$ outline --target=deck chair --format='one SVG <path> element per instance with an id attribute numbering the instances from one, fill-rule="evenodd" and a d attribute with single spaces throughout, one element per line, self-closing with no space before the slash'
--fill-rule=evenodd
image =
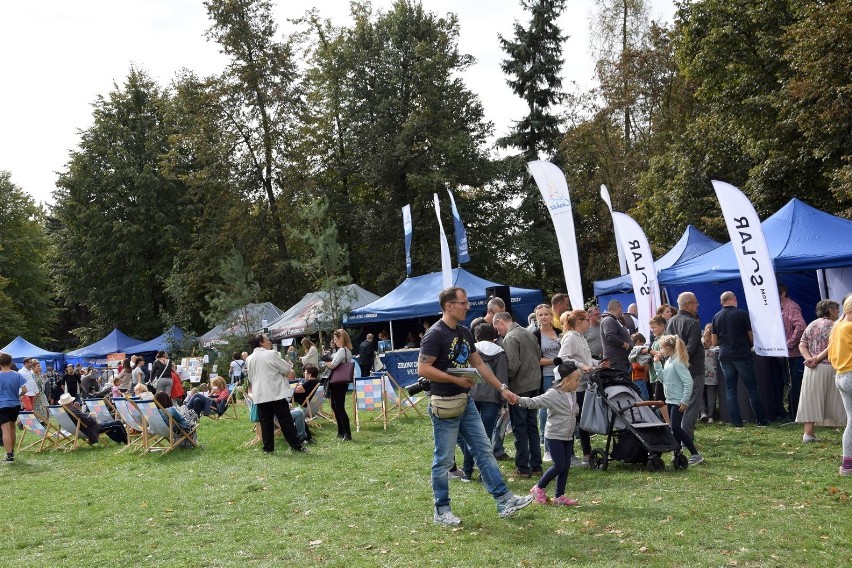
<path id="1" fill-rule="evenodd" d="M 239 385 L 233 383 L 227 385 L 229 392 L 229 396 L 227 400 L 227 406 L 224 413 L 222 413 L 221 418 L 228 418 L 238 420 L 238 410 L 237 406 L 238 400 L 237 396 L 241 389 Z"/>
<path id="2" fill-rule="evenodd" d="M 252 431 L 255 433 L 255 437 L 243 444 L 243 447 L 249 447 L 257 444 L 261 442 L 261 438 L 260 423 L 253 423 Z M 247 407 L 247 417 L 251 417 L 252 410 L 254 403 L 252 395 L 248 393 L 244 393 L 244 397 Z M 276 418 L 274 421 L 274 436 L 284 435 Z"/>
<path id="3" fill-rule="evenodd" d="M 167 413 L 168 421 L 159 413 L 162 408 L 155 400 L 140 400 L 135 402 L 144 419 L 149 441 L 144 453 L 155 451 L 163 451 L 162 455 L 169 453 L 183 443 L 188 443 L 194 447 L 199 446 L 192 436 L 193 431 L 188 431 L 178 426 L 173 417 Z"/>
<path id="4" fill-rule="evenodd" d="M 385 387 L 386 383 L 385 378 L 373 376 L 367 379 L 356 379 L 354 383 L 355 389 L 353 399 L 356 427 L 356 432 L 360 432 L 360 414 L 365 411 L 372 412 L 377 410 L 381 413 L 372 420 L 382 420 L 385 431 L 388 423 L 388 394 Z"/>
<path id="5" fill-rule="evenodd" d="M 305 414 L 305 418 L 307 423 L 321 428 L 320 418 L 333 422 L 335 421 L 332 417 L 322 412 L 322 409 L 326 400 L 325 388 L 321 384 L 317 384 L 311 392 L 307 395 L 304 406 Z"/>
<path id="6" fill-rule="evenodd" d="M 34 452 L 39 453 L 45 449 L 50 449 L 60 447 L 63 445 L 71 443 L 71 438 L 61 431 L 61 429 L 54 425 L 47 419 L 31 411 L 21 411 L 18 417 L 18 421 L 23 430 L 17 445 L 16 451 L 26 450 L 38 445 L 38 449 Z M 27 445 L 23 445 L 29 433 L 38 439 L 32 441 L 27 440 Z"/>
<path id="7" fill-rule="evenodd" d="M 132 401 L 121 397 L 113 398 L 113 405 L 119 418 L 125 425 L 128 437 L 128 444 L 120 449 L 119 453 L 124 451 L 129 448 L 145 450 L 148 445 L 148 433 L 144 424 L 144 420 Z"/>
<path id="8" fill-rule="evenodd" d="M 91 447 L 94 447 L 86 435 L 81 430 L 82 424 L 80 419 L 70 414 L 60 405 L 49 405 L 48 409 L 50 413 L 50 417 L 59 425 L 59 431 L 66 437 L 70 439 L 71 443 L 64 446 L 65 451 L 72 451 L 77 449 L 81 438 Z"/>
<path id="9" fill-rule="evenodd" d="M 100 398 L 84 399 L 84 403 L 90 413 L 94 415 L 98 422 L 109 422 L 115 419 L 111 413 L 109 408 L 104 400 Z"/>
<path id="10" fill-rule="evenodd" d="M 396 409 L 396 413 L 390 418 L 391 421 L 399 417 L 413 409 L 419 416 L 424 417 L 423 413 L 415 405 L 426 397 L 420 396 L 410 397 L 407 392 L 403 389 L 389 373 L 385 373 L 384 379 L 385 383 L 385 390 L 387 394 L 387 401 L 392 407 Z"/>

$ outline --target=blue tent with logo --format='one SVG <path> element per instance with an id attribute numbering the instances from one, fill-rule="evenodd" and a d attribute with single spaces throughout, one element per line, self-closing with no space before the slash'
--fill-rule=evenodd
<path id="1" fill-rule="evenodd" d="M 65 354 L 58 352 L 50 352 L 29 342 L 20 336 L 18 336 L 11 342 L 0 350 L 1 351 L 10 355 L 15 363 L 22 363 L 24 358 L 34 358 L 42 362 L 45 367 L 48 362 L 53 363 L 53 367 L 60 365 L 64 362 Z"/>
<path id="2" fill-rule="evenodd" d="M 678 263 L 694 258 L 719 247 L 720 243 L 712 239 L 693 226 L 688 225 L 679 241 L 665 254 L 654 262 L 657 273 Z M 625 307 L 635 301 L 631 279 L 629 273 L 615 278 L 594 282 L 594 293 L 598 298 L 599 305 L 604 306 L 612 299 L 618 299 Z"/>
<path id="3" fill-rule="evenodd" d="M 351 326 L 418 318 L 439 318 L 441 311 L 437 296 L 444 287 L 442 273 L 435 272 L 429 274 L 407 278 L 391 292 L 371 303 L 351 311 L 344 319 L 344 323 Z M 501 285 L 477 276 L 460 267 L 452 270 L 452 285 L 466 289 L 471 306 L 466 323 L 485 313 L 487 300 L 486 293 L 487 288 Z M 526 318 L 543 299 L 542 290 L 510 287 L 511 308 L 516 318 Z M 526 320 L 518 322 L 526 326 Z"/>
<path id="4" fill-rule="evenodd" d="M 161 335 L 147 342 L 135 345 L 126 350 L 127 355 L 135 355 L 151 353 L 155 353 L 159 351 L 164 351 L 168 352 L 174 349 L 175 345 L 180 344 L 184 341 L 185 334 L 178 326 L 173 326 Z"/>
<path id="5" fill-rule="evenodd" d="M 109 354 L 116 353 L 127 353 L 130 348 L 144 342 L 141 340 L 130 337 L 117 329 L 115 329 L 100 340 L 90 345 L 82 347 L 76 350 L 70 351 L 65 354 L 66 360 L 80 360 L 88 358 L 95 358 L 104 357 Z"/>

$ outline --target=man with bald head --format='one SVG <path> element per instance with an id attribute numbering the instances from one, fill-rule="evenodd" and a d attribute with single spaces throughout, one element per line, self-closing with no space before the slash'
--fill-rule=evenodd
<path id="1" fill-rule="evenodd" d="M 747 390 L 750 403 L 758 426 L 763 426 L 767 423 L 756 381 L 751 348 L 753 344 L 752 329 L 748 313 L 737 308 L 737 298 L 733 292 L 725 291 L 720 298 L 722 309 L 714 316 L 711 329 L 711 341 L 714 346 L 719 345 L 719 358 L 726 384 L 726 397 L 731 423 L 738 428 L 743 426 L 738 400 L 738 381 L 741 379 Z"/>
<path id="2" fill-rule="evenodd" d="M 693 390 L 683 417 L 682 426 L 689 436 L 694 439 L 694 427 L 700 408 L 699 399 L 703 394 L 704 386 L 705 354 L 702 339 L 702 331 L 698 316 L 698 300 L 692 292 L 683 292 L 678 297 L 678 304 L 679 312 L 668 321 L 665 334 L 676 335 L 685 343 L 689 357 L 689 369 L 693 382 Z"/>

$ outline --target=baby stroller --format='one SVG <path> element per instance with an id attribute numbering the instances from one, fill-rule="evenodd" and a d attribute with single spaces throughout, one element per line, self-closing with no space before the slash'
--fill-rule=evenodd
<path id="1" fill-rule="evenodd" d="M 652 407 L 660 407 L 663 413 L 667 414 L 665 403 L 658 401 L 643 401 L 639 395 L 639 390 L 627 375 L 615 369 L 601 369 L 591 375 L 584 401 L 580 427 L 586 430 L 607 436 L 605 449 L 594 448 L 589 456 L 589 464 L 591 469 L 606 470 L 611 459 L 626 463 L 645 464 L 650 471 L 660 471 L 666 468 L 661 454 L 674 452 L 672 463 L 675 470 L 688 468 L 688 458 L 682 453 L 680 444 L 674 437 L 670 426 L 656 415 Z"/>

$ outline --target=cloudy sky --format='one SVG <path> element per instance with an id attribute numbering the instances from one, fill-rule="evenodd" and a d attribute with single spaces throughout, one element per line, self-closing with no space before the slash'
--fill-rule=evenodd
<path id="1" fill-rule="evenodd" d="M 43 203 L 51 203 L 56 176 L 66 165 L 69 151 L 76 147 L 80 130 L 91 126 L 91 102 L 123 82 L 132 64 L 143 69 L 162 85 L 168 83 L 179 69 L 186 67 L 203 76 L 219 72 L 225 63 L 216 46 L 206 41 L 203 34 L 210 24 L 201 0 L 31 0 L 0 3 L 0 50 L 2 54 L 4 83 L 0 90 L 0 170 L 11 171 L 12 181 Z M 478 62 L 464 75 L 469 88 L 478 94 L 485 107 L 486 118 L 495 124 L 497 136 L 504 134 L 510 123 L 524 115 L 523 103 L 510 92 L 499 65 L 504 55 L 498 46 L 497 34 L 509 37 L 513 20 L 527 21 L 518 0 L 422 0 L 428 10 L 441 14 L 452 11 L 460 17 L 460 51 L 473 55 Z M 570 36 L 564 46 L 564 81 L 589 86 L 593 83 L 588 28 L 594 5 L 593 0 L 570 0 L 560 23 L 564 33 Z M 349 21 L 349 0 L 278 0 L 275 14 L 281 33 L 290 29 L 285 19 L 299 16 L 315 5 L 322 16 L 342 25 Z M 673 0 L 652 0 L 652 17 L 669 21 L 674 11 Z M 390 6 L 393 0 L 373 0 L 374 9 Z"/>

